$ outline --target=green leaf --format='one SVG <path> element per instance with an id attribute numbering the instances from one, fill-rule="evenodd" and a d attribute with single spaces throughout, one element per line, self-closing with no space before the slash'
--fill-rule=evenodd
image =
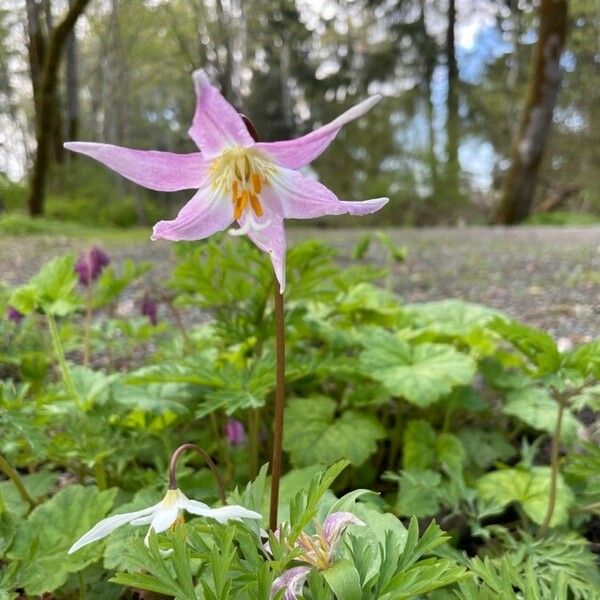
<path id="1" fill-rule="evenodd" d="M 496 317 L 500 316 L 499 312 L 488 307 L 455 299 L 444 300 L 407 305 L 404 310 L 416 327 L 422 328 L 440 335 L 456 337 L 463 337 L 473 330 L 484 326 Z"/>
<path id="2" fill-rule="evenodd" d="M 593 377 L 600 380 L 600 340 L 597 340 L 581 346 L 566 354 L 563 359 L 563 367 L 567 369 L 571 369 L 575 370 L 584 377 Z"/>
<path id="3" fill-rule="evenodd" d="M 93 293 L 93 304 L 94 308 L 99 308 L 105 306 L 116 299 L 125 289 L 127 286 L 151 269 L 151 263 L 134 263 L 131 259 L 126 259 L 122 264 L 122 270 L 121 274 L 117 274 L 116 270 L 111 266 L 103 270 L 95 285 Z"/>
<path id="4" fill-rule="evenodd" d="M 437 472 L 428 469 L 426 470 L 404 470 L 399 475 L 393 474 L 386 474 L 386 478 L 397 481 L 399 485 L 399 490 L 395 507 L 397 513 L 404 516 L 424 517 L 434 515 L 438 512 L 440 504 L 440 486 L 442 482 L 442 476 Z"/>
<path id="5" fill-rule="evenodd" d="M 550 335 L 542 331 L 511 320 L 496 318 L 488 326 L 516 348 L 532 362 L 537 368 L 537 374 L 542 375 L 555 372 L 560 365 L 561 357 L 555 342 Z"/>
<path id="6" fill-rule="evenodd" d="M 77 277 L 74 270 L 75 264 L 74 256 L 68 256 L 58 257 L 46 263 L 30 282 L 37 290 L 40 304 L 45 313 L 57 316 L 64 316 L 78 308 L 79 302 L 74 290 L 77 283 Z"/>
<path id="7" fill-rule="evenodd" d="M 81 549 L 72 555 L 68 555 L 67 551 L 78 538 L 104 517 L 112 505 L 117 490 L 98 491 L 96 487 L 85 487 L 78 485 L 73 485 L 59 491 L 55 496 L 32 511 L 25 522 L 20 523 L 15 540 L 8 553 L 10 559 L 18 562 L 18 587 L 23 587 L 29 595 L 39 595 L 56 590 L 66 582 L 68 575 L 79 571 L 100 558 L 102 551 L 102 543 L 92 544 Z"/>
<path id="8" fill-rule="evenodd" d="M 337 310 L 342 313 L 369 313 L 384 317 L 390 317 L 400 313 L 400 308 L 397 299 L 390 293 L 372 284 L 361 282 L 353 287 L 340 297 L 337 304 Z"/>
<path id="9" fill-rule="evenodd" d="M 290 401 L 286 411 L 284 449 L 288 452 L 294 465 L 299 466 L 318 464 L 330 464 L 345 457 L 356 465 L 362 464 L 376 451 L 377 441 L 385 436 L 385 430 L 372 416 L 352 411 L 345 411 L 339 418 L 335 418 L 336 405 L 335 401 L 327 397 L 295 399 Z"/>
<path id="10" fill-rule="evenodd" d="M 538 387 L 528 387 L 521 389 L 515 390 L 507 394 L 507 402 L 503 409 L 504 414 L 515 417 L 535 429 L 554 434 L 558 412 L 558 404 L 546 389 Z M 572 442 L 576 437 L 580 423 L 568 408 L 564 408 L 561 432 L 561 439 L 565 442 Z"/>
<path id="11" fill-rule="evenodd" d="M 480 478 L 477 483 L 477 492 L 485 502 L 494 502 L 500 509 L 513 502 L 518 502 L 529 517 L 537 524 L 541 524 L 546 514 L 550 489 L 551 471 L 549 467 L 533 467 L 530 471 L 516 468 L 506 469 L 489 473 Z M 565 525 L 568 521 L 570 508 L 574 502 L 574 494 L 559 473 L 557 484 L 556 504 L 550 526 Z"/>
<path id="12" fill-rule="evenodd" d="M 467 459 L 482 469 L 486 469 L 490 466 L 497 460 L 508 460 L 516 454 L 516 450 L 510 443 L 506 441 L 502 433 L 495 431 L 489 431 L 475 427 L 467 427 L 459 430 L 457 434 L 462 443 L 467 455 Z"/>
<path id="13" fill-rule="evenodd" d="M 71 368 L 71 374 L 74 386 L 83 405 L 87 408 L 97 404 L 103 404 L 108 400 L 109 396 L 110 387 L 114 381 L 118 378 L 118 374 L 106 375 L 100 371 L 95 371 L 83 366 L 76 366 Z"/>
<path id="14" fill-rule="evenodd" d="M 466 452 L 459 438 L 453 434 L 449 433 L 442 433 L 437 438 L 435 444 L 436 457 L 439 463 L 446 466 L 455 471 L 460 471 L 466 459 Z"/>
<path id="15" fill-rule="evenodd" d="M 362 595 L 359 574 L 351 561 L 346 559 L 340 559 L 333 566 L 321 572 L 330 588 L 338 600 L 361 600 Z"/>
<path id="16" fill-rule="evenodd" d="M 385 331 L 381 330 L 376 333 L 370 333 L 364 341 L 366 347 L 360 357 L 363 373 L 382 383 L 391 394 L 402 397 L 420 407 L 428 406 L 451 392 L 456 385 L 470 385 L 477 367 L 472 358 L 456 350 L 451 345 L 425 343 L 412 345 Z"/>
<path id="17" fill-rule="evenodd" d="M 410 420 L 407 425 L 404 433 L 403 454 L 403 465 L 404 469 L 422 470 L 432 467 L 435 461 L 435 449 L 436 433 L 428 422 L 424 420 Z"/>
<path id="18" fill-rule="evenodd" d="M 26 285 L 15 289 L 12 294 L 8 302 L 9 305 L 12 306 L 21 313 L 25 315 L 29 314 L 35 311 L 38 305 L 38 292 L 36 287 L 31 285 Z"/>

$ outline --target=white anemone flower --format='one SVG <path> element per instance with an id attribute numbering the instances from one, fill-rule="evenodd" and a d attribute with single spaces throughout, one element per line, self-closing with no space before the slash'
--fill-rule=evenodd
<path id="1" fill-rule="evenodd" d="M 73 545 L 67 553 L 70 554 L 87 545 L 103 538 L 119 527 L 128 523 L 135 526 L 150 525 L 148 532 L 145 537 L 145 543 L 148 544 L 150 532 L 160 533 L 168 529 L 173 525 L 181 521 L 181 514 L 184 510 L 194 515 L 212 518 L 222 523 L 235 519 L 262 519 L 262 516 L 258 513 L 237 505 L 210 508 L 207 504 L 187 498 L 179 489 L 169 489 L 163 499 L 158 503 L 148 508 L 128 513 L 117 514 L 104 519 L 98 523 L 78 540 Z"/>

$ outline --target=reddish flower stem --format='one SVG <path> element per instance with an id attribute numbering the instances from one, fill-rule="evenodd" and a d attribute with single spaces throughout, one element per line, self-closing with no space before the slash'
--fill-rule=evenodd
<path id="1" fill-rule="evenodd" d="M 276 379 L 274 425 L 273 442 L 273 452 L 271 464 L 271 485 L 269 526 L 272 531 L 277 530 L 279 494 L 281 473 L 283 432 L 285 399 L 285 336 L 283 295 L 279 290 L 279 283 L 276 276 L 274 281 L 275 299 L 275 323 L 276 355 Z M 242 115 L 243 120 L 250 134 L 256 142 L 260 142 L 260 137 L 254 125 L 248 117 Z"/>
<path id="2" fill-rule="evenodd" d="M 277 281 L 275 281 L 275 317 L 276 351 L 276 377 L 275 410 L 273 442 L 273 455 L 271 467 L 272 475 L 270 505 L 269 525 L 272 532 L 277 529 L 278 510 L 280 479 L 281 475 L 282 449 L 285 399 L 285 339 L 283 294 L 280 293 Z"/>
<path id="3" fill-rule="evenodd" d="M 190 443 L 186 443 L 177 448 L 171 457 L 169 465 L 169 489 L 173 490 L 178 488 L 176 474 L 176 467 L 177 461 L 183 452 L 190 450 L 196 451 L 204 460 L 213 473 L 218 487 L 220 498 L 223 504 L 226 504 L 225 488 L 217 467 L 207 452 L 203 450 L 200 446 Z"/>

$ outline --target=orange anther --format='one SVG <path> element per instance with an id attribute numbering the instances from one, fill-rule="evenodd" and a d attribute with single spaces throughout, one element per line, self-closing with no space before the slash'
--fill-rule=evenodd
<path id="1" fill-rule="evenodd" d="M 234 219 L 238 220 L 241 218 L 242 214 L 241 198 L 239 196 L 235 203 L 234 208 Z"/>
<path id="2" fill-rule="evenodd" d="M 261 191 L 262 185 L 260 176 L 256 173 L 252 173 L 251 178 L 253 189 L 253 191 L 258 195 Z"/>
<path id="3" fill-rule="evenodd" d="M 263 210 L 260 202 L 258 198 L 255 194 L 251 193 L 250 192 L 249 198 L 250 196 L 250 202 L 253 210 L 257 217 L 259 217 L 263 215 Z"/>

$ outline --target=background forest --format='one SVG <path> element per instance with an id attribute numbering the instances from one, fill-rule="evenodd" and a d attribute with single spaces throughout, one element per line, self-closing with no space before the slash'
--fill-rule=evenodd
<path id="1" fill-rule="evenodd" d="M 397 225 L 489 222 L 496 217 L 511 162 L 510 157 L 533 74 L 530 61 L 536 45 L 540 11 L 552 3 L 529 0 L 434 1 L 430 0 L 251 0 L 95 0 L 81 3 L 83 12 L 59 54 L 56 85 L 48 101 L 54 115 L 51 125 L 39 123 L 50 111 L 40 109 L 44 66 L 59 26 L 73 0 L 0 0 L 0 211 L 27 211 L 27 184 L 36 153 L 36 130 L 48 136 L 48 202 L 29 209 L 53 218 L 121 225 L 146 224 L 175 211 L 185 196 L 148 193 L 61 148 L 66 139 L 80 139 L 181 152 L 193 149 L 185 131 L 194 107 L 189 75 L 200 66 L 217 80 L 226 97 L 254 120 L 264 140 L 294 137 L 334 117 L 370 92 L 387 96 L 364 120 L 342 132 L 336 153 L 326 154 L 313 165 L 320 180 L 348 199 L 386 195 L 393 199 L 385 216 L 373 217 Z M 544 149 L 532 203 L 524 216 L 536 222 L 591 222 L 600 214 L 599 37 L 600 7 L 592 0 L 570 1 L 565 48 L 560 59 L 562 78 L 552 117 L 552 129 Z"/>

